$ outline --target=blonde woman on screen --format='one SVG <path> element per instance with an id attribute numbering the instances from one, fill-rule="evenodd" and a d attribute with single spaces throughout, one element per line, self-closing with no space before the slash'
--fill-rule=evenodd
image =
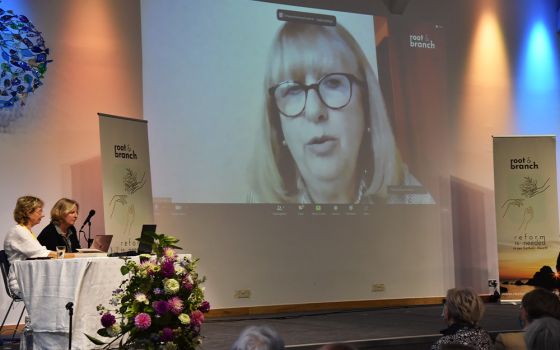
<path id="1" fill-rule="evenodd" d="M 422 187 L 400 159 L 386 111 L 378 80 L 359 45 L 354 38 L 342 25 L 330 26 L 286 22 L 277 33 L 271 50 L 265 77 L 265 116 L 252 170 L 252 192 L 249 196 L 249 202 L 280 203 L 434 203 L 429 193 L 392 194 L 388 187 L 407 185 Z"/>

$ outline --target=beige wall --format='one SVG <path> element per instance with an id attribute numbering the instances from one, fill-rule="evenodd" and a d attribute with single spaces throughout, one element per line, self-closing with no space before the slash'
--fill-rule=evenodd
<path id="1" fill-rule="evenodd" d="M 27 99 L 27 104 L 19 109 L 22 116 L 12 123 L 4 133 L 0 133 L 0 180 L 0 239 L 2 243 L 7 228 L 14 224 L 12 214 L 16 198 L 29 193 L 45 200 L 46 218 L 33 230 L 37 234 L 48 223 L 50 208 L 59 197 L 66 196 L 76 199 L 81 205 L 79 224 L 83 221 L 90 209 L 95 209 L 97 214 L 93 219 L 92 234 L 104 233 L 101 191 L 100 151 L 97 112 L 142 118 L 142 97 L 140 15 L 140 3 L 135 0 L 53 0 L 49 1 L 33 0 L 10 0 L 1 2 L 0 7 L 26 15 L 42 34 L 51 53 L 49 59 L 55 60 L 49 66 L 43 86 Z M 3 291 L 0 295 L 0 310 L 6 310 L 9 300 Z M 15 311 L 7 322 L 12 325 L 17 319 Z"/>

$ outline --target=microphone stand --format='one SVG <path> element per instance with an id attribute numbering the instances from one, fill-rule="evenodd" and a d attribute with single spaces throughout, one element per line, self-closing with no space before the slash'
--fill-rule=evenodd
<path id="1" fill-rule="evenodd" d="M 87 244 L 87 238 L 85 232 L 81 229 L 78 233 L 78 240 L 80 243 L 80 233 L 82 233 L 85 241 L 86 241 Z"/>
<path id="2" fill-rule="evenodd" d="M 90 248 L 93 242 L 93 239 L 91 237 L 91 221 L 88 221 L 88 235 L 87 240 L 88 248 Z M 85 233 L 84 234 L 85 236 Z"/>
<path id="3" fill-rule="evenodd" d="M 69 338 L 68 349 L 71 350 L 72 344 L 72 325 L 73 307 L 73 302 L 68 302 L 65 307 L 68 311 L 69 315 Z"/>

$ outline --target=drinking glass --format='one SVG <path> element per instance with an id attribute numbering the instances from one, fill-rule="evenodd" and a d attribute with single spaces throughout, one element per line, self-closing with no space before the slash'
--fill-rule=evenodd
<path id="1" fill-rule="evenodd" d="M 66 246 L 56 246 L 56 251 L 57 259 L 61 259 L 65 257 L 64 256 L 66 251 Z"/>

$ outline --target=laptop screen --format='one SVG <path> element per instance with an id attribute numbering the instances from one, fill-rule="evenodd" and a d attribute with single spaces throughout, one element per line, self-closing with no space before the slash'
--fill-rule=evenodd
<path id="1" fill-rule="evenodd" d="M 151 254 L 152 252 L 152 248 L 153 238 L 147 234 L 150 233 L 155 233 L 156 231 L 156 225 L 154 224 L 143 224 L 142 229 L 140 237 L 141 240 L 138 247 L 138 253 L 141 254 Z"/>
<path id="2" fill-rule="evenodd" d="M 96 235 L 93 240 L 92 247 L 93 249 L 97 249 L 102 252 L 108 252 L 113 236 L 114 235 Z"/>

